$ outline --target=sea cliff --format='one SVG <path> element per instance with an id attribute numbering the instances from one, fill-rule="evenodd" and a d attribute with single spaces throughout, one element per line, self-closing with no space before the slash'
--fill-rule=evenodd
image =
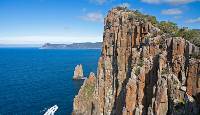
<path id="1" fill-rule="evenodd" d="M 112 114 L 121 115 L 177 115 L 198 115 L 200 112 L 200 69 L 200 61 L 198 56 L 194 56 L 193 54 L 199 55 L 199 48 L 188 41 L 181 37 L 173 37 L 164 33 L 161 33 L 159 28 L 154 25 L 151 21 L 139 17 L 136 11 L 132 11 L 125 8 L 117 7 L 108 12 L 108 14 L 104 22 L 104 28 L 102 52 L 98 63 L 97 78 L 92 74 L 85 81 L 78 94 L 74 99 L 73 112 L 72 114 L 95 115 L 108 115 Z"/>

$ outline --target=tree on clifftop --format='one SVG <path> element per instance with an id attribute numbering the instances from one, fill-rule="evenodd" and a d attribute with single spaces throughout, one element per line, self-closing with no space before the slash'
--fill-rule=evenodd
<path id="1" fill-rule="evenodd" d="M 161 29 L 161 32 L 171 35 L 173 37 L 177 37 L 178 28 L 177 24 L 172 22 L 166 21 L 161 21 L 158 25 L 159 29 Z"/>

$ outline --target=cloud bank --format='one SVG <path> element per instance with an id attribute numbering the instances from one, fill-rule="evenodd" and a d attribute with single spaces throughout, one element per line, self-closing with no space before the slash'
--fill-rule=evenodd
<path id="1" fill-rule="evenodd" d="M 118 6 L 130 8 L 131 4 L 129 3 L 123 3 Z"/>
<path id="2" fill-rule="evenodd" d="M 185 22 L 189 23 L 200 23 L 200 17 L 199 17 L 195 19 L 190 19 Z"/>
<path id="3" fill-rule="evenodd" d="M 86 21 L 97 22 L 103 22 L 104 18 L 103 19 L 103 14 L 102 14 L 99 12 L 88 12 L 90 13 L 85 14 L 87 15 L 81 16 L 81 20 L 82 19 Z"/>
<path id="4" fill-rule="evenodd" d="M 162 9 L 161 14 L 168 15 L 175 15 L 182 14 L 184 12 L 182 10 L 175 8 L 173 9 L 169 9 L 163 10 Z"/>
<path id="5" fill-rule="evenodd" d="M 90 2 L 95 3 L 99 5 L 102 5 L 108 2 L 112 2 L 114 0 L 90 0 Z"/>
<path id="6" fill-rule="evenodd" d="M 194 2 L 199 2 L 200 0 L 140 0 L 143 2 L 151 4 L 160 4 L 165 3 L 174 5 L 185 4 L 191 3 Z"/>

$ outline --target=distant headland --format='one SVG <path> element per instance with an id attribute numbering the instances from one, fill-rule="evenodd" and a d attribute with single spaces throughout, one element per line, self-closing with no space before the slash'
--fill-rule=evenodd
<path id="1" fill-rule="evenodd" d="M 101 49 L 102 45 L 102 42 L 94 42 L 96 43 L 89 42 L 85 42 L 83 43 L 79 43 L 65 44 L 56 44 L 46 43 L 40 48 L 43 49 Z"/>

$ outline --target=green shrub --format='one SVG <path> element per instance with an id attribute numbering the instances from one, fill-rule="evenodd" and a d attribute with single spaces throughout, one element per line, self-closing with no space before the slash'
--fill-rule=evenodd
<path id="1" fill-rule="evenodd" d="M 158 25 L 158 22 L 155 16 L 147 15 L 142 14 L 139 10 L 136 10 L 135 13 L 137 17 L 137 19 L 142 21 L 147 22 L 147 21 L 151 22 L 151 24 L 155 26 Z"/>
<path id="2" fill-rule="evenodd" d="M 137 67 L 135 70 L 135 74 L 137 77 L 140 73 L 140 67 Z"/>
<path id="3" fill-rule="evenodd" d="M 87 84 L 87 82 L 83 90 L 84 94 L 84 97 L 89 98 L 91 97 L 94 91 L 95 87 L 95 85 L 93 84 Z"/>
<path id="4" fill-rule="evenodd" d="M 158 26 L 161 31 L 162 32 L 168 34 L 173 37 L 177 37 L 178 29 L 179 31 L 177 24 L 172 22 L 166 21 L 160 21 L 162 22 L 158 23 Z"/>
<path id="5" fill-rule="evenodd" d="M 183 105 L 187 104 L 186 103 L 184 99 L 179 100 L 180 102 L 179 103 Z"/>
<path id="6" fill-rule="evenodd" d="M 133 21 L 134 18 L 134 14 L 133 13 L 129 13 L 128 15 L 128 19 L 129 21 Z"/>
<path id="7" fill-rule="evenodd" d="M 149 21 L 150 21 L 152 25 L 157 26 L 158 24 L 158 22 L 155 16 L 146 15 L 146 16 L 148 20 Z"/>
<path id="8" fill-rule="evenodd" d="M 179 112 L 184 109 L 186 102 L 184 99 L 183 99 L 179 100 L 179 101 L 175 106 L 175 111 L 178 112 Z"/>
<path id="9" fill-rule="evenodd" d="M 199 47 L 200 47 L 200 31 L 198 30 L 183 30 L 181 31 L 180 29 L 180 34 L 179 32 L 180 36 L 181 36 L 195 45 Z"/>
<path id="10" fill-rule="evenodd" d="M 183 28 L 179 29 L 179 31 L 177 35 L 184 38 L 192 43 L 197 46 L 200 47 L 200 31 L 196 30 L 191 30 L 186 28 Z"/>
<path id="11" fill-rule="evenodd" d="M 117 6 L 116 9 L 119 10 L 126 10 L 127 8 L 128 7 Z"/>
<path id="12" fill-rule="evenodd" d="M 161 72 L 161 75 L 168 74 L 168 69 L 167 68 L 163 68 Z"/>
<path id="13" fill-rule="evenodd" d="M 142 67 L 144 64 L 144 59 L 142 57 L 139 61 L 138 66 Z"/>

